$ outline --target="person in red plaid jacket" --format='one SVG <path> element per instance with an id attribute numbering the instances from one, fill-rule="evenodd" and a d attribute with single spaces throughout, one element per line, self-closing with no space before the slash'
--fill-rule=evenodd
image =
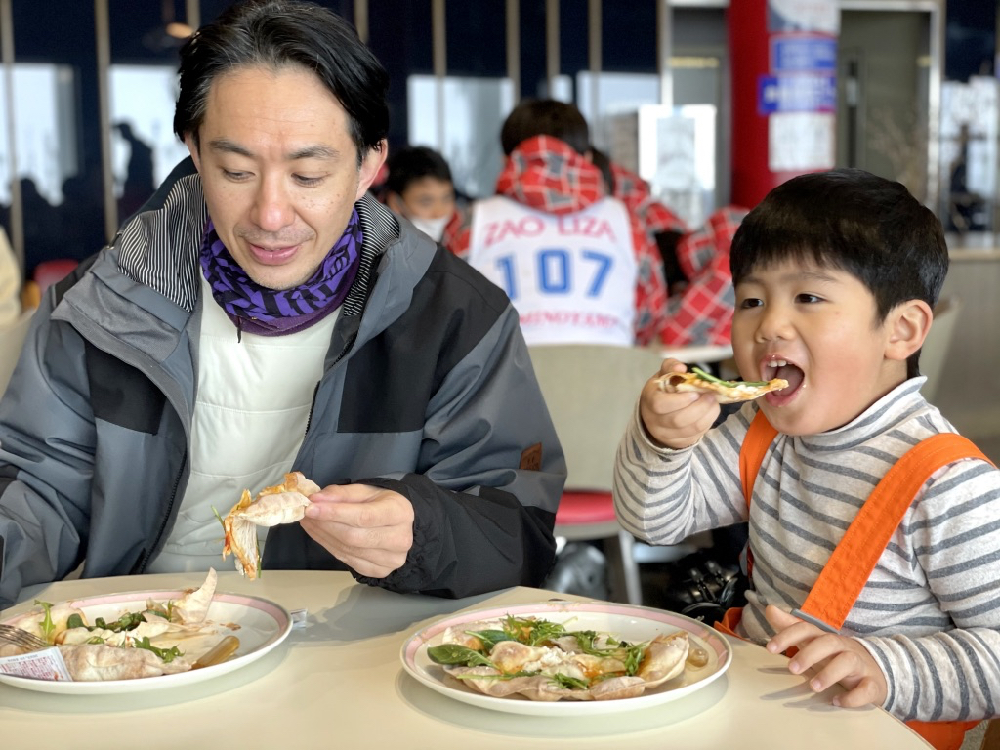
<path id="1" fill-rule="evenodd" d="M 600 165 L 604 159 L 611 178 L 612 194 L 619 199 L 635 214 L 657 246 L 662 257 L 668 292 L 666 315 L 660 337 L 663 344 L 670 347 L 699 346 L 728 346 L 735 297 L 729 269 L 729 245 L 747 210 L 736 206 L 727 206 L 713 212 L 701 227 L 692 230 L 667 206 L 652 196 L 647 183 L 638 175 L 612 161 L 595 149 L 595 162 Z"/>
<path id="2" fill-rule="evenodd" d="M 449 248 L 507 291 L 521 317 L 522 330 L 529 345 L 547 343 L 606 343 L 620 345 L 657 343 L 665 322 L 667 295 L 658 249 L 635 214 L 617 199 L 607 196 L 601 172 L 591 161 L 588 123 L 574 106 L 552 100 L 525 100 L 515 108 L 505 122 L 500 137 L 507 161 L 496 183 L 497 196 L 476 202 L 466 223 L 449 244 Z"/>

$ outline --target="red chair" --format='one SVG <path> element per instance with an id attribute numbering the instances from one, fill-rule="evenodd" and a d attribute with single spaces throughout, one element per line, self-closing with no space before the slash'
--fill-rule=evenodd
<path id="1" fill-rule="evenodd" d="M 570 541 L 602 540 L 609 569 L 612 601 L 642 604 L 639 562 L 666 561 L 682 557 L 696 549 L 688 544 L 666 547 L 650 547 L 635 540 L 616 520 L 611 492 L 614 457 L 645 381 L 657 372 L 662 360 L 659 350 L 598 345 L 529 346 L 532 364 L 566 457 L 567 478 L 556 518 L 555 536 Z"/>
<path id="2" fill-rule="evenodd" d="M 46 289 L 51 285 L 60 281 L 67 275 L 77 267 L 79 261 L 70 259 L 56 259 L 41 262 L 34 269 L 32 276 L 33 281 L 38 285 L 40 295 L 45 293 Z"/>

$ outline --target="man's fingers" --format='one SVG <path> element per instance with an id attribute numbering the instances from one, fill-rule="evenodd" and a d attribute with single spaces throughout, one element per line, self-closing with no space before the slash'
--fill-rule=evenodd
<path id="1" fill-rule="evenodd" d="M 305 514 L 307 518 L 325 522 L 336 523 L 361 529 L 370 529 L 413 524 L 413 508 L 407 501 L 397 502 L 386 499 L 367 502 L 347 502 L 323 501 L 315 502 L 306 509 Z"/>
<path id="2" fill-rule="evenodd" d="M 363 484 L 328 485 L 310 497 L 315 502 L 327 501 L 332 502 L 364 502 L 385 491 L 381 488 Z"/>
<path id="3" fill-rule="evenodd" d="M 366 549 L 381 549 L 395 552 L 408 550 L 412 544 L 412 528 L 403 525 L 361 526 L 334 521 L 307 519 L 302 520 L 303 529 L 315 537 L 323 536 L 345 551 L 352 550 L 359 553 Z"/>

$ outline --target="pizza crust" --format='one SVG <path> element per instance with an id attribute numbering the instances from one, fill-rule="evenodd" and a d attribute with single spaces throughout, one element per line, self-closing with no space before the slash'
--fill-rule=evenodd
<path id="1" fill-rule="evenodd" d="M 299 521 L 304 518 L 305 508 L 311 504 L 309 496 L 320 491 L 320 487 L 299 472 L 286 473 L 282 483 L 264 488 L 254 499 L 248 490 L 244 489 L 239 502 L 234 505 L 224 520 L 225 540 L 223 559 L 227 559 L 230 553 L 235 554 L 235 567 L 240 574 L 252 580 L 257 578 L 260 570 L 257 526 L 269 526 Z"/>
<path id="2" fill-rule="evenodd" d="M 732 385 L 707 380 L 692 372 L 680 373 L 674 372 L 660 377 L 656 381 L 662 391 L 673 393 L 693 392 L 700 393 L 713 393 L 719 403 L 735 403 L 758 398 L 769 392 L 784 389 L 789 385 L 785 379 L 776 378 L 763 385 L 750 385 L 738 382 Z"/>

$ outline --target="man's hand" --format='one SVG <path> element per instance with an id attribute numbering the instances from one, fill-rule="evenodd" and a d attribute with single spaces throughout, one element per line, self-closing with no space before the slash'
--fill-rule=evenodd
<path id="1" fill-rule="evenodd" d="M 311 505 L 307 507 L 301 525 L 310 536 L 332 554 L 361 575 L 376 578 L 383 578 L 403 565 L 413 542 L 412 527 L 414 516 L 412 505 L 405 497 L 393 491 L 362 484 L 329 485 L 310 497 Z"/>
<path id="2" fill-rule="evenodd" d="M 696 444 L 713 424 L 720 412 L 718 401 L 712 393 L 670 393 L 662 391 L 655 379 L 673 372 L 686 372 L 686 366 L 678 360 L 668 358 L 662 362 L 660 372 L 646 383 L 640 396 L 640 415 L 648 435 L 656 442 L 666 447 L 677 450 Z"/>
<path id="3" fill-rule="evenodd" d="M 835 696 L 832 701 L 834 705 L 845 707 L 859 707 L 871 704 L 881 706 L 887 698 L 887 682 L 881 669 L 865 647 L 852 638 L 825 632 L 815 626 L 779 609 L 773 605 L 768 605 L 764 615 L 777 633 L 765 646 L 772 653 L 781 653 L 793 645 L 799 649 L 788 665 L 792 674 L 801 674 L 811 667 L 818 667 L 816 674 L 809 683 L 812 690 L 819 692 L 837 683 L 848 689 L 846 693 Z"/>

